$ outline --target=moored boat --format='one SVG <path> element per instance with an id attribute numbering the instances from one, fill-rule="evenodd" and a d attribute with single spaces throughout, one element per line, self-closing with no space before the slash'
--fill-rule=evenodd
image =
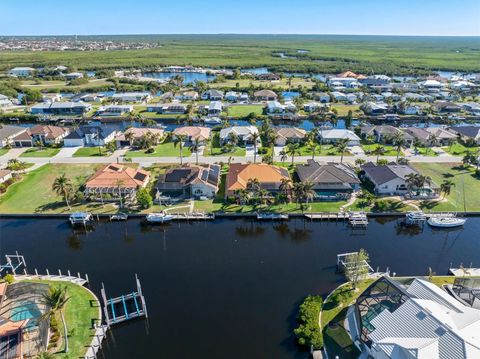
<path id="1" fill-rule="evenodd" d="M 128 218 L 128 214 L 124 213 L 119 213 L 111 215 L 110 216 L 110 220 L 113 221 L 126 221 Z"/>
<path id="2" fill-rule="evenodd" d="M 411 211 L 406 214 L 406 220 L 407 224 L 416 224 L 425 222 L 427 220 L 427 216 L 421 211 Z"/>
<path id="3" fill-rule="evenodd" d="M 74 212 L 69 216 L 69 220 L 72 226 L 73 225 L 85 225 L 91 221 L 92 219 L 92 214 L 87 212 Z"/>
<path id="4" fill-rule="evenodd" d="M 441 217 L 433 217 L 429 218 L 427 222 L 431 227 L 440 228 L 451 228 L 463 226 L 466 223 L 467 219 L 465 218 L 458 218 L 454 216 L 443 216 Z"/>
<path id="5" fill-rule="evenodd" d="M 164 212 L 159 212 L 161 213 L 149 213 L 146 217 L 146 221 L 149 223 L 164 223 L 169 222 L 174 219 L 173 215 L 170 215 Z"/>

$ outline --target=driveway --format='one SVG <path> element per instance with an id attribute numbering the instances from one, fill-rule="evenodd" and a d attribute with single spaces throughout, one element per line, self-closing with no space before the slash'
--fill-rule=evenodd
<path id="1" fill-rule="evenodd" d="M 365 153 L 362 147 L 360 146 L 352 146 L 347 148 L 353 155 L 365 155 Z"/>
<path id="2" fill-rule="evenodd" d="M 78 146 L 76 147 L 62 147 L 58 153 L 53 157 L 58 158 L 64 158 L 73 157 L 73 154 L 80 148 L 82 147 Z"/>

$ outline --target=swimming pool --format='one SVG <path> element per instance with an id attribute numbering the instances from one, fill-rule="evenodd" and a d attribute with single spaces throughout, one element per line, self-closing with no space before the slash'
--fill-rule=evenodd
<path id="1" fill-rule="evenodd" d="M 37 325 L 37 320 L 34 320 L 40 318 L 42 314 L 38 307 L 35 303 L 29 302 L 25 302 L 12 309 L 10 317 L 12 321 L 16 322 L 28 319 L 33 319 L 29 321 L 27 328 L 33 327 Z"/>

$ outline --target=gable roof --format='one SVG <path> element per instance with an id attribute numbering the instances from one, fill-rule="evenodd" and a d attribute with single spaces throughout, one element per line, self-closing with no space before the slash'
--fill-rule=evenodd
<path id="1" fill-rule="evenodd" d="M 277 137 L 286 139 L 293 138 L 303 139 L 306 135 L 306 131 L 303 129 L 292 127 L 281 127 L 279 128 L 275 128 L 275 133 Z"/>
<path id="2" fill-rule="evenodd" d="M 359 184 L 360 182 L 354 170 L 346 165 L 344 164 L 329 162 L 331 163 L 322 164 L 309 158 L 306 165 L 305 164 L 297 165 L 296 170 L 298 176 L 301 182 L 311 182 L 315 184 L 321 184 L 333 189 L 352 189 L 352 185 Z"/>
<path id="3" fill-rule="evenodd" d="M 2 140 L 8 138 L 26 131 L 27 129 L 23 127 L 18 126 L 6 125 L 0 125 L 0 140 Z"/>
<path id="4" fill-rule="evenodd" d="M 455 126 L 450 128 L 450 129 L 459 134 L 466 137 L 472 138 L 476 138 L 480 136 L 480 127 L 474 126 Z"/>
<path id="5" fill-rule="evenodd" d="M 205 140 L 209 138 L 211 133 L 211 129 L 207 127 L 193 126 L 186 126 L 182 127 L 179 127 L 173 130 L 174 135 L 182 135 L 187 136 L 193 139 L 193 140 L 197 139 L 201 141 Z"/>
<path id="6" fill-rule="evenodd" d="M 404 180 L 408 174 L 415 173 L 419 173 L 414 169 L 407 165 L 400 165 L 393 163 L 384 166 L 376 165 L 370 162 L 366 164 L 361 167 L 362 169 L 370 179 L 377 186 L 391 181 L 397 178 Z"/>
<path id="7" fill-rule="evenodd" d="M 148 182 L 150 175 L 150 173 L 141 169 L 137 169 L 114 163 L 106 165 L 100 169 L 93 175 L 89 178 L 85 184 L 86 188 L 115 188 L 119 187 L 124 188 L 137 188 L 145 186 Z"/>
<path id="8" fill-rule="evenodd" d="M 210 187 L 217 191 L 220 179 L 220 166 L 215 164 L 208 165 L 202 165 L 186 164 L 185 166 L 170 169 L 163 175 L 160 176 L 156 186 L 157 189 L 162 190 L 182 189 L 191 185 L 200 183 Z"/>
<path id="9" fill-rule="evenodd" d="M 254 93 L 254 97 L 272 97 L 276 98 L 277 96 L 277 95 L 274 91 L 270 90 L 260 90 L 255 92 Z"/>

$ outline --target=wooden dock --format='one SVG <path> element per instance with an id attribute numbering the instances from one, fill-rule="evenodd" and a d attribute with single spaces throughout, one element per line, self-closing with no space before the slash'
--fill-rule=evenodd
<path id="1" fill-rule="evenodd" d="M 355 228 L 358 227 L 366 228 L 368 224 L 368 220 L 367 216 L 365 212 L 349 212 L 348 220 L 350 225 Z"/>
<path id="2" fill-rule="evenodd" d="M 349 214 L 346 212 L 321 212 L 317 213 L 306 213 L 305 216 L 306 217 L 312 220 L 328 220 L 326 221 L 335 220 L 333 221 L 342 220 L 346 220 L 349 218 Z"/>
<path id="3" fill-rule="evenodd" d="M 168 214 L 173 216 L 173 220 L 214 220 L 216 216 L 212 213 L 197 212 L 193 212 L 191 213 L 168 213 Z"/>

